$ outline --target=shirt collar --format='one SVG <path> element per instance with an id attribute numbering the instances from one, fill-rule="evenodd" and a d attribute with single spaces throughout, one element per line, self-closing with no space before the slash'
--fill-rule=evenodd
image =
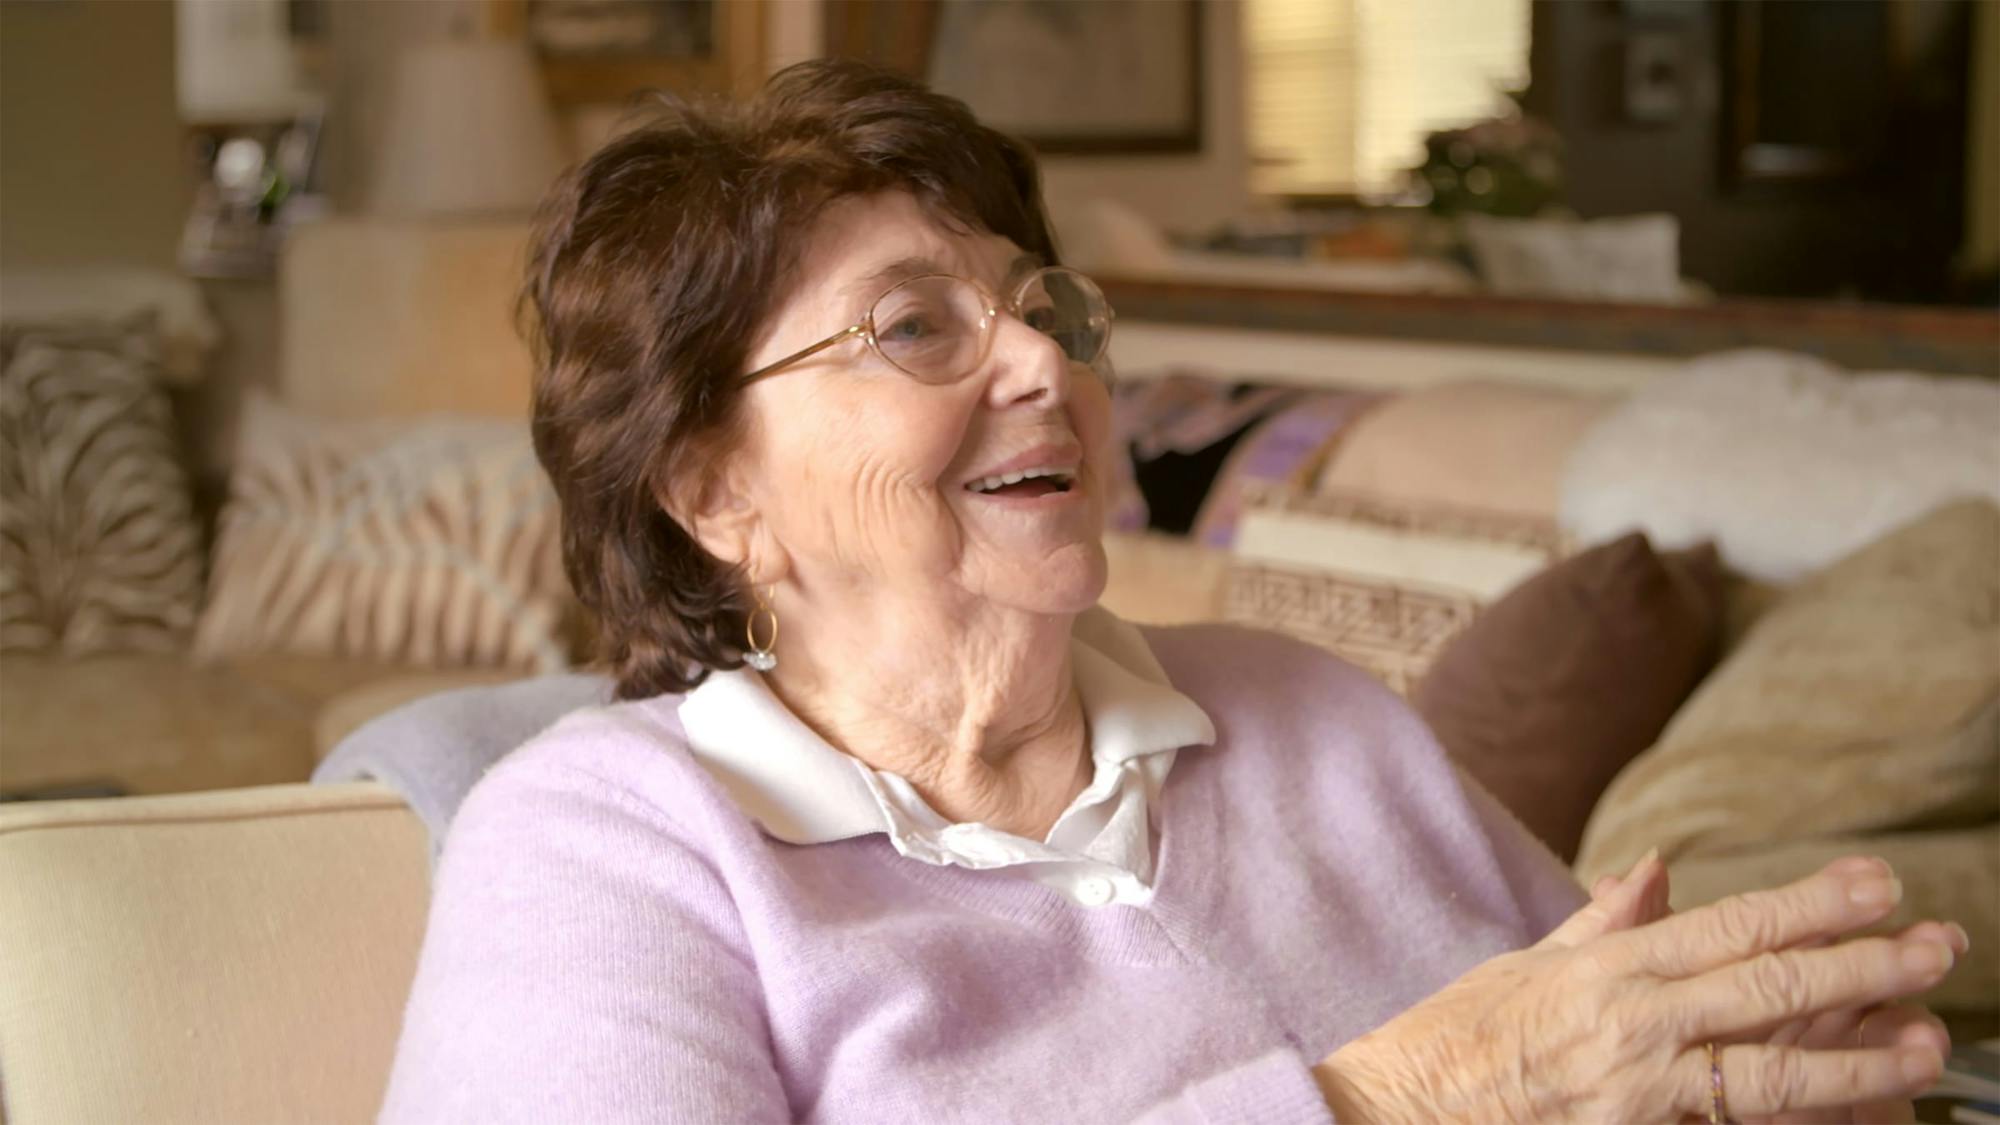
<path id="1" fill-rule="evenodd" d="M 757 673 L 744 669 L 716 672 L 683 698 L 678 712 L 691 752 L 742 808 L 772 836 L 793 844 L 817 844 L 895 829 L 869 783 L 871 768 L 833 747 L 787 709 Z M 1100 766 L 1186 746 L 1213 744 L 1216 735 L 1210 718 L 1192 699 L 1174 689 L 1138 629 L 1099 607 L 1080 615 L 1072 631 L 1072 670 L 1090 733 L 1092 757 Z"/>

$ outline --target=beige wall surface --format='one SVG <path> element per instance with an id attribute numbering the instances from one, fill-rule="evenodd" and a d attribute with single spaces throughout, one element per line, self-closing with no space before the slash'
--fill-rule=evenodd
<path id="1" fill-rule="evenodd" d="M 66 0 L 60 3 L 0 1 L 0 262 L 8 266 L 117 262 L 172 267 L 181 226 L 193 195 L 185 170 L 175 103 L 173 4 L 132 0 Z"/>
<path id="2" fill-rule="evenodd" d="M 1234 0 L 1213 0 L 1204 5 L 1203 146 L 1199 153 L 1182 155 L 1052 156 L 1043 160 L 1045 189 L 1051 208 L 1060 210 L 1103 197 L 1119 200 L 1169 230 L 1199 232 L 1239 217 L 1252 208 L 1243 88 L 1240 5 Z"/>

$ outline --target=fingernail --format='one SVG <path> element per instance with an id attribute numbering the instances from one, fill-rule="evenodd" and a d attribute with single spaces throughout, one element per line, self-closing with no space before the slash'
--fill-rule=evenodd
<path id="1" fill-rule="evenodd" d="M 1948 971 L 1954 962 L 1954 952 L 1946 946 L 1926 941 L 1905 948 L 1901 955 L 1901 962 L 1907 970 L 1915 974 L 1926 975 Z"/>
<path id="2" fill-rule="evenodd" d="M 1830 868 L 1833 872 L 1841 874 L 1858 875 L 1874 873 L 1887 875 L 1891 872 L 1887 863 L 1879 858 L 1862 856 L 1849 856 L 1835 862 Z"/>
<path id="3" fill-rule="evenodd" d="M 1928 1085 L 1938 1077 L 1941 1067 L 1940 1059 L 1936 1052 L 1923 1048 L 1912 1048 L 1902 1052 L 1901 1070 L 1907 1082 L 1914 1084 Z"/>
<path id="4" fill-rule="evenodd" d="M 1657 862 L 1659 858 L 1659 846 L 1654 846 L 1642 855 L 1625 877 L 1628 879 L 1647 867 L 1650 863 Z"/>
<path id="5" fill-rule="evenodd" d="M 1950 922 L 1946 927 L 1952 938 L 1953 948 L 1962 957 L 1970 948 L 1969 934 L 1961 925 L 1955 922 Z"/>
<path id="6" fill-rule="evenodd" d="M 1902 896 L 1902 887 L 1899 879 L 1892 876 L 1877 876 L 1864 879 L 1852 885 L 1849 891 L 1850 900 L 1855 905 L 1871 909 L 1898 903 Z"/>

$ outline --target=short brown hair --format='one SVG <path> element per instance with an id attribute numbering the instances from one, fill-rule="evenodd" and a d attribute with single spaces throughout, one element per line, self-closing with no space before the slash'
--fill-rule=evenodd
<path id="1" fill-rule="evenodd" d="M 539 207 L 520 312 L 536 355 L 532 426 L 535 448 L 560 500 L 565 573 L 595 623 L 601 655 L 615 674 L 619 699 L 688 690 L 714 670 L 741 666 L 749 599 L 742 575 L 711 555 L 661 507 L 668 483 L 700 479 L 733 435 L 748 349 L 771 313 L 787 296 L 812 225 L 829 203 L 846 196 L 905 189 L 942 222 L 1002 236 L 1055 264 L 1034 158 L 1023 145 L 978 123 L 964 104 L 909 79 L 851 61 L 817 60 L 788 67 L 745 104 L 699 103 L 655 94 L 651 119 L 620 135 L 562 177 Z"/>

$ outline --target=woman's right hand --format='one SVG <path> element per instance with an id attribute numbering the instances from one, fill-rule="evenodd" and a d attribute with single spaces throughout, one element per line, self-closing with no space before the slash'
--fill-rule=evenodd
<path id="1" fill-rule="evenodd" d="M 1887 918 L 1900 896 L 1900 885 L 1880 860 L 1846 859 L 1786 887 L 1747 894 L 1635 928 L 1607 933 L 1604 907 L 1593 902 L 1537 946 L 1493 959 L 1371 1033 L 1343 1046 L 1314 1069 L 1338 1120 L 1386 1123 L 1446 1121 L 1675 1121 L 1708 1115 L 1711 1077 L 1705 1043 L 1719 1043 L 1728 1112 L 1738 1118 L 1911 1098 L 1934 1083 L 1944 1063 L 1934 1046 L 1904 1044 L 1822 1050 L 1763 1044 L 1762 1035 L 1795 1019 L 1888 1002 L 1932 988 L 1956 959 L 1944 927 L 1925 923 L 1895 936 L 1834 940 Z"/>

